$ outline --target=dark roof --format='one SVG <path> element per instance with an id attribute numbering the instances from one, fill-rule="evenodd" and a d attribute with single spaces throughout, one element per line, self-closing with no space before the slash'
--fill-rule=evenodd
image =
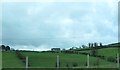
<path id="1" fill-rule="evenodd" d="M 51 50 L 60 50 L 60 48 L 51 48 Z"/>

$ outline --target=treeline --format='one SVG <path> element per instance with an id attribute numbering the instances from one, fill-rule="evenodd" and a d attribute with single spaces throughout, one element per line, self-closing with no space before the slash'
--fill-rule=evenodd
<path id="1" fill-rule="evenodd" d="M 105 45 L 104 46 L 101 42 L 99 43 L 95 42 L 93 43 L 88 43 L 88 45 L 84 45 L 77 47 L 72 47 L 68 50 L 82 51 L 86 50 L 90 50 L 94 48 L 94 49 L 98 49 L 107 48 L 114 47 L 119 48 L 120 47 L 120 43 L 116 43 Z"/>
<path id="2" fill-rule="evenodd" d="M 88 43 L 88 45 L 83 45 L 79 47 L 71 47 L 69 50 L 82 51 L 86 50 L 90 50 L 94 48 L 96 49 L 105 48 L 109 46 L 104 45 L 101 43 L 93 42 L 95 43 Z"/>

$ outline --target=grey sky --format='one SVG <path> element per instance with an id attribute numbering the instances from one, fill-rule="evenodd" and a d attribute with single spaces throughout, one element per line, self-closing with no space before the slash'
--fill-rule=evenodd
<path id="1" fill-rule="evenodd" d="M 68 2 L 62 2 L 42 3 L 35 3 L 23 2 L 19 3 L 13 2 L 9 2 L 11 3 L 3 3 L 2 10 L 2 20 L 3 18 L 2 25 L 2 38 L 3 44 L 10 45 L 17 49 L 30 49 L 41 50 L 50 49 L 51 47 L 55 47 L 68 48 L 74 46 L 79 46 L 83 44 L 86 44 L 90 42 L 102 42 L 105 44 L 115 42 L 119 41 L 118 40 L 118 32 L 117 27 L 118 29 L 118 24 L 117 15 L 118 17 L 117 10 L 117 3 L 110 3 L 112 4 L 105 2 L 100 3 L 88 2 L 76 2 L 72 3 Z"/>

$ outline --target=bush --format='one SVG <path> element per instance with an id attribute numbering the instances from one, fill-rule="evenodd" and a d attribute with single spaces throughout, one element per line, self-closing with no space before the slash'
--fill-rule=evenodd
<path id="1" fill-rule="evenodd" d="M 77 67 L 79 65 L 76 63 L 71 64 L 74 66 L 72 67 Z"/>
<path id="2" fill-rule="evenodd" d="M 107 60 L 108 61 L 112 62 L 116 62 L 116 59 L 112 57 L 108 57 Z"/>
<path id="3" fill-rule="evenodd" d="M 69 64 L 67 62 L 66 67 L 69 67 Z"/>

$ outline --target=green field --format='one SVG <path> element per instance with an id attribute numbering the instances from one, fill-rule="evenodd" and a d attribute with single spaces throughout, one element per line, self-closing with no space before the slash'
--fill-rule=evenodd
<path id="1" fill-rule="evenodd" d="M 86 65 L 87 59 L 86 55 L 78 54 L 71 54 L 59 53 L 43 52 L 45 53 L 37 52 L 20 52 L 22 55 L 30 57 L 29 58 L 30 68 L 55 68 L 56 66 L 56 59 L 57 55 L 59 55 L 60 63 L 60 67 L 63 68 L 69 67 L 72 68 L 70 67 L 82 68 L 86 68 Z M 25 64 L 20 61 L 17 57 L 15 53 L 16 52 L 3 52 L 3 58 L 2 56 L 3 60 L 3 68 L 11 68 L 9 67 L 16 68 L 20 68 L 25 67 Z M 116 68 L 116 65 L 118 64 L 111 62 L 107 62 L 109 61 L 103 60 L 95 57 L 91 57 L 90 55 L 90 67 L 93 68 L 97 67 L 102 68 Z M 114 58 L 117 52 L 116 50 L 118 49 L 114 48 L 106 48 L 104 49 L 99 49 L 99 54 L 104 55 L 107 57 L 112 56 L 114 56 Z M 99 64 L 100 65 L 96 65 L 97 61 Z M 76 64 L 76 66 L 72 66 L 75 64 Z"/>
<path id="2" fill-rule="evenodd" d="M 115 58 L 116 57 L 118 52 L 118 48 L 106 48 L 104 49 L 100 49 L 98 50 L 98 54 L 103 55 L 107 57 L 114 57 Z"/>
<path id="3" fill-rule="evenodd" d="M 0 52 L 0 70 L 2 67 L 2 52 Z"/>
<path id="4" fill-rule="evenodd" d="M 114 57 L 115 58 L 116 57 L 118 52 L 118 48 L 105 48 L 103 49 L 99 49 L 97 50 L 97 54 L 102 55 L 106 57 Z M 88 50 L 84 51 L 78 51 L 81 52 L 91 53 L 91 50 Z"/>
<path id="5" fill-rule="evenodd" d="M 55 67 L 56 60 L 56 56 L 59 55 L 60 57 L 61 67 L 66 67 L 66 64 L 69 64 L 70 67 L 72 67 L 72 64 L 76 63 L 79 65 L 76 67 L 87 67 L 85 66 L 86 64 L 87 57 L 85 55 L 75 54 L 70 54 L 56 53 L 42 53 L 28 52 L 20 52 L 23 54 L 29 57 L 29 61 L 31 65 L 32 63 L 31 67 Z M 99 59 L 100 63 L 100 67 L 103 66 L 108 65 L 109 68 L 109 65 L 113 67 L 116 65 L 113 63 L 112 63 Z M 97 58 L 94 57 L 90 57 L 90 63 L 91 67 L 94 66 L 95 62 L 96 64 Z"/>
<path id="6" fill-rule="evenodd" d="M 18 68 L 25 67 L 25 66 L 17 57 L 15 53 L 16 52 L 2 52 L 2 67 L 5 68 Z"/>

